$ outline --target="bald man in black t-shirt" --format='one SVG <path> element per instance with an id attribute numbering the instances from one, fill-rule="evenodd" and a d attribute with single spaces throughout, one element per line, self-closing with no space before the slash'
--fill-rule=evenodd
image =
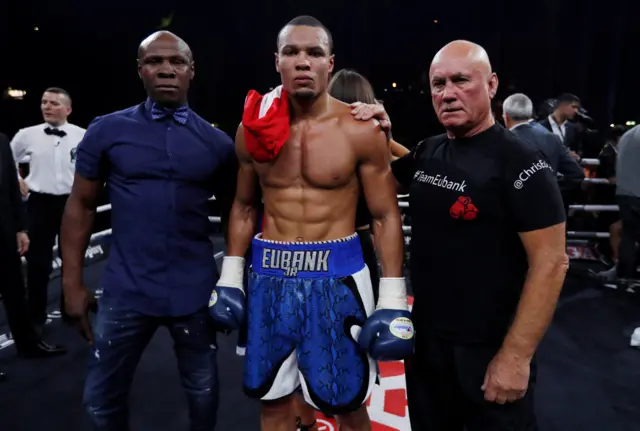
<path id="1" fill-rule="evenodd" d="M 415 355 L 405 362 L 408 404 L 412 430 L 525 431 L 537 429 L 533 405 L 533 394 L 536 378 L 535 352 L 552 318 L 568 265 L 565 244 L 565 211 L 554 173 L 539 150 L 496 123 L 491 113 L 491 100 L 497 91 L 498 81 L 484 48 L 466 41 L 456 41 L 445 46 L 434 58 L 429 72 L 433 105 L 446 134 L 424 140 L 407 155 L 392 164 L 395 177 L 408 192 L 412 218 L 411 281 L 415 298 L 412 315 L 416 333 Z M 367 115 L 382 117 L 381 109 L 369 105 Z"/>

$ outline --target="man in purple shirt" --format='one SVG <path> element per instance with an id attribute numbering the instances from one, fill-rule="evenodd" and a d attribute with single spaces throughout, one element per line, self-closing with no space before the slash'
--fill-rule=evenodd
<path id="1" fill-rule="evenodd" d="M 208 219 L 207 200 L 213 193 L 218 200 L 232 199 L 237 169 L 233 140 L 189 109 L 186 93 L 194 76 L 194 61 L 189 45 L 175 35 L 162 31 L 149 36 L 140 46 L 138 54 L 138 71 L 148 95 L 147 100 L 139 105 L 97 118 L 92 122 L 78 147 L 75 179 L 62 224 L 63 257 L 65 268 L 63 284 L 68 312 L 92 347 L 83 401 L 97 430 L 128 431 L 127 399 L 135 369 L 146 346 L 159 326 L 166 326 L 173 337 L 182 381 L 188 398 L 192 431 L 211 431 L 215 427 L 218 399 L 215 331 L 207 312 L 209 295 L 218 277 Z M 95 304 L 95 299 L 82 283 L 83 256 L 90 236 L 98 195 L 105 182 L 112 206 L 112 252 L 102 278 L 103 296 L 92 328 L 87 313 Z"/>

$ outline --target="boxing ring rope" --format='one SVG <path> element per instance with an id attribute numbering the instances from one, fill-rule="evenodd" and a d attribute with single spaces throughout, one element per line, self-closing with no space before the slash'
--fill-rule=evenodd
<path id="1" fill-rule="evenodd" d="M 108 229 L 93 233 L 90 238 L 90 242 L 95 240 L 112 234 L 112 229 Z M 111 210 L 111 204 L 106 204 L 97 207 L 95 213 L 103 213 Z M 209 221 L 213 223 L 221 223 L 221 217 L 211 216 L 213 217 L 208 217 Z M 53 245 L 52 252 L 56 252 L 59 247 L 57 243 L 60 238 L 56 238 L 56 245 Z M 217 199 L 213 196 L 208 199 L 208 201 L 214 201 Z M 23 264 L 27 262 L 25 257 L 23 256 L 21 260 Z"/>
<path id="2" fill-rule="evenodd" d="M 569 205 L 569 210 L 588 212 L 615 212 L 619 211 L 619 205 L 595 205 Z M 610 232 L 574 231 L 567 231 L 567 238 L 574 238 L 597 239 L 606 239 L 610 238 Z M 593 184 L 614 185 L 608 179 L 602 178 L 584 178 L 583 183 Z M 582 159 L 580 164 L 587 166 L 599 166 L 599 159 Z M 400 208 L 409 208 L 410 206 L 409 202 L 403 201 L 398 202 Z M 411 226 L 403 226 L 403 232 L 408 235 L 411 235 Z M 405 198 L 409 195 L 398 195 L 398 198 Z"/>
<path id="3" fill-rule="evenodd" d="M 614 212 L 619 211 L 618 205 L 569 205 L 570 210 L 589 212 Z M 571 231 L 567 231 L 567 237 L 574 238 L 607 239 L 611 235 L 607 232 Z M 600 178 L 585 178 L 582 183 L 593 184 L 611 184 L 608 179 Z M 94 233 L 90 236 L 92 241 L 99 238 L 111 235 L 113 229 L 108 229 Z M 599 159 L 586 159 L 580 160 L 580 164 L 584 166 L 599 166 Z M 103 213 L 111 210 L 111 204 L 106 204 L 96 207 L 96 213 Z M 221 223 L 221 217 L 217 216 L 209 216 L 208 218 L 211 223 Z M 410 208 L 409 202 L 400 200 L 398 204 L 400 208 Z M 408 235 L 411 235 L 411 226 L 403 225 L 403 232 Z M 405 199 L 409 197 L 409 194 L 397 195 L 397 199 Z M 212 196 L 208 201 L 216 201 L 215 196 Z M 53 248 L 54 253 L 58 248 L 57 243 Z"/>
<path id="4" fill-rule="evenodd" d="M 580 164 L 583 166 L 598 166 L 601 164 L 600 163 L 599 159 L 590 158 L 580 159 Z"/>
<path id="5" fill-rule="evenodd" d="M 570 205 L 568 209 L 572 210 L 590 212 L 614 212 L 619 211 L 619 207 L 616 205 Z M 610 234 L 606 232 L 569 231 L 568 231 L 566 236 L 577 238 L 596 238 L 600 239 L 605 238 L 609 238 Z M 91 236 L 91 240 L 112 234 L 110 229 L 107 230 L 95 233 Z M 100 206 L 96 210 L 97 213 L 109 211 L 112 208 L 110 204 Z M 213 223 L 221 223 L 221 217 L 217 216 L 210 216 L 209 221 Z M 409 202 L 403 201 L 399 201 L 398 204 L 400 208 L 410 208 Z M 411 230 L 410 226 L 403 226 L 404 232 L 410 234 Z M 409 195 L 399 195 L 398 198 L 405 198 Z M 596 182 L 602 184 L 608 184 L 608 180 L 603 180 L 607 182 Z M 57 249 L 57 245 L 53 250 Z M 213 198 L 209 200 L 216 200 Z"/>
<path id="6" fill-rule="evenodd" d="M 599 184 L 611 184 L 608 179 L 602 178 L 585 178 L 582 183 Z"/>
<path id="7" fill-rule="evenodd" d="M 568 209 L 572 210 L 588 212 L 614 212 L 619 211 L 618 205 L 570 205 Z M 409 208 L 409 202 L 399 202 L 399 208 Z"/>
<path id="8" fill-rule="evenodd" d="M 111 210 L 111 204 L 107 204 L 99 206 L 96 209 L 96 213 L 100 213 L 105 212 Z M 213 196 L 209 198 L 208 201 L 214 201 L 216 200 L 215 196 Z"/>
<path id="9" fill-rule="evenodd" d="M 610 234 L 607 232 L 600 232 L 578 231 L 568 231 L 567 234 L 568 237 L 587 238 L 607 239 L 610 238 Z M 403 225 L 403 234 L 411 235 L 412 231 L 411 226 Z"/>

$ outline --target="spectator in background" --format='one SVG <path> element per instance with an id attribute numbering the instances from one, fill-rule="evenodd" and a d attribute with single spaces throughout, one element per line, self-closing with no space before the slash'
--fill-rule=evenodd
<path id="1" fill-rule="evenodd" d="M 622 229 L 618 251 L 618 260 L 615 275 L 611 270 L 599 273 L 600 278 L 611 281 L 616 274 L 621 284 L 635 285 L 637 254 L 636 244 L 640 239 L 640 126 L 636 126 L 622 135 L 617 148 L 617 155 L 615 172 L 616 186 L 616 199 L 618 203 Z"/>
<path id="2" fill-rule="evenodd" d="M 4 134 L 0 134 L 0 293 L 7 317 L 10 330 L 18 352 L 21 356 L 42 358 L 64 354 L 65 350 L 58 346 L 52 346 L 42 341 L 31 320 L 28 311 L 20 256 L 27 252 L 29 248 L 29 238 L 26 231 L 27 219 L 19 189 L 17 173 L 14 160 L 11 153 L 7 138 Z M 0 371 L 0 380 L 5 379 L 5 374 Z"/>
<path id="3" fill-rule="evenodd" d="M 556 174 L 560 174 L 559 183 L 566 210 L 573 199 L 574 194 L 578 190 L 585 176 L 584 172 L 570 152 L 562 143 L 559 137 L 540 126 L 533 123 L 533 104 L 530 98 L 523 94 L 519 93 L 507 97 L 503 104 L 503 119 L 506 127 L 521 138 L 535 145 L 545 157 Z"/>
<path id="4" fill-rule="evenodd" d="M 44 92 L 41 99 L 41 107 L 44 123 L 19 130 L 11 142 L 14 161 L 21 162 L 28 156 L 30 165 L 29 174 L 24 180 L 20 179 L 21 192 L 24 197 L 28 196 L 27 207 L 31 245 L 26 257 L 27 261 L 27 285 L 29 309 L 33 321 L 39 329 L 52 317 L 60 317 L 67 320 L 64 310 L 64 296 L 61 291 L 60 310 L 47 315 L 48 287 L 52 270 L 52 249 L 59 234 L 64 207 L 72 187 L 75 169 L 76 149 L 84 135 L 85 129 L 69 123 L 68 118 L 72 111 L 72 102 L 69 93 L 61 88 L 51 87 Z M 62 256 L 60 247 L 57 252 Z"/>
<path id="5" fill-rule="evenodd" d="M 541 119 L 540 123 L 551 132 L 555 134 L 561 139 L 565 146 L 571 150 L 574 157 L 579 160 L 582 151 L 581 138 L 578 126 L 572 122 L 576 117 L 581 106 L 580 98 L 570 93 L 565 93 L 558 97 L 556 104 L 552 113 L 545 118 Z"/>
<path id="6" fill-rule="evenodd" d="M 618 151 L 618 144 L 622 135 L 626 132 L 626 128 L 620 125 L 610 129 L 609 138 L 598 156 L 599 161 L 599 165 L 597 169 L 597 178 L 607 179 L 611 185 L 599 184 L 594 186 L 596 200 L 599 204 L 606 205 L 616 205 L 616 162 Z M 615 275 L 615 264 L 618 258 L 618 250 L 622 225 L 619 212 L 608 211 L 598 213 L 598 222 L 599 230 L 604 229 L 610 233 L 610 253 L 609 253 L 614 265 L 612 274 Z"/>

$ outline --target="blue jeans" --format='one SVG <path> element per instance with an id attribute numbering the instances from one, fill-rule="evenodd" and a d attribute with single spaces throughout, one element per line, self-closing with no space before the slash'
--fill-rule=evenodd
<path id="1" fill-rule="evenodd" d="M 156 317 L 144 315 L 128 309 L 126 305 L 112 298 L 103 297 L 100 301 L 98 314 L 94 324 L 94 344 L 91 353 L 87 378 L 85 383 L 84 404 L 96 429 L 100 431 L 129 431 L 128 398 L 134 374 L 144 350 L 159 327 L 166 325 L 173 339 L 182 385 L 187 395 L 191 425 L 190 431 L 213 431 L 216 425 L 218 401 L 218 383 L 216 353 L 217 349 L 215 332 L 206 308 L 188 316 L 180 317 Z"/>

